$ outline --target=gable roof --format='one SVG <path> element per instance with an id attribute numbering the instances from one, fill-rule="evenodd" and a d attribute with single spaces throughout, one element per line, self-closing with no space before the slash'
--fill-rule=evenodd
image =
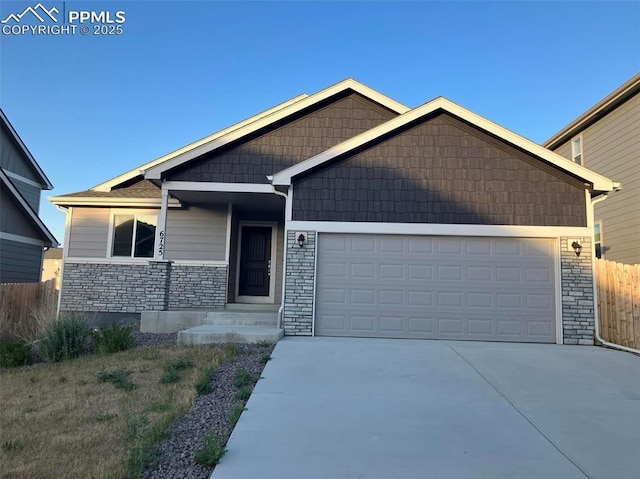
<path id="1" fill-rule="evenodd" d="M 89 190 L 102 191 L 109 191 L 113 188 L 142 175 L 145 170 L 152 168 L 201 146 L 209 143 L 233 131 L 243 127 L 262 118 L 266 117 L 281 109 L 288 107 L 308 97 L 306 94 L 301 94 L 273 107 L 223 129 L 158 158 L 93 187 Z"/>
<path id="2" fill-rule="evenodd" d="M 542 144 L 543 146 L 550 149 L 554 149 L 561 145 L 575 136 L 579 133 L 611 112 L 640 92 L 640 73 L 638 73 L 610 94 L 566 126 Z"/>
<path id="3" fill-rule="evenodd" d="M 45 243 L 45 246 L 58 246 L 59 244 L 53 235 L 34 211 L 18 191 L 4 171 L 0 167 L 0 182 L 5 185 L 10 195 L 16 204 L 23 213 L 25 217 L 33 226 L 38 232 Z"/>
<path id="4" fill-rule="evenodd" d="M 52 184 L 45 174 L 14 128 L 1 108 L 0 109 L 0 121 L 2 126 L 8 132 L 22 152 L 28 163 L 39 178 L 39 181 L 43 189 L 50 190 L 54 188 Z"/>
<path id="5" fill-rule="evenodd" d="M 259 118 L 238 128 L 234 129 L 223 135 L 218 136 L 210 141 L 188 150 L 147 169 L 144 173 L 145 179 L 156 180 L 161 179 L 164 172 L 182 165 L 191 160 L 208 153 L 292 115 L 305 109 L 313 106 L 335 95 L 348 91 L 356 92 L 399 114 L 407 112 L 409 108 L 353 79 L 349 78 L 277 110 L 270 114 Z"/>
<path id="6" fill-rule="evenodd" d="M 291 167 L 281 171 L 269 178 L 274 186 L 287 186 L 291 184 L 293 178 L 301 174 L 324 164 L 355 149 L 391 133 L 408 124 L 419 120 L 435 112 L 444 111 L 469 123 L 529 153 L 534 155 L 555 166 L 593 185 L 594 192 L 612 191 L 620 185 L 584 167 L 564 158 L 537 144 L 458 105 L 443 97 L 439 97 L 427 103 L 409 111 L 374 128 L 341 143 L 325 151 Z"/>

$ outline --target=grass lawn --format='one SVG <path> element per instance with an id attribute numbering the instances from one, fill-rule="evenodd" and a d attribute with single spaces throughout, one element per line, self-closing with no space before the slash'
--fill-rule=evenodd
<path id="1" fill-rule="evenodd" d="M 136 349 L 105 356 L 87 356 L 64 362 L 28 369 L 9 369 L 0 371 L 0 477 L 5 478 L 100 478 L 137 477 L 153 456 L 155 447 L 163 438 L 168 426 L 191 407 L 198 393 L 211 376 L 212 370 L 234 355 L 233 348 L 221 346 L 191 348 L 178 347 Z"/>

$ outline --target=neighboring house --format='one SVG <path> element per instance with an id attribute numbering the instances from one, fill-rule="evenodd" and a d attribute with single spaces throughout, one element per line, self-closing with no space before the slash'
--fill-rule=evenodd
<path id="1" fill-rule="evenodd" d="M 639 73 L 549 139 L 543 145 L 559 154 L 603 175 L 618 178 L 623 182 L 623 189 L 610 195 L 606 201 L 595 204 L 594 225 L 596 256 L 621 263 L 640 264 L 640 73 Z"/>
<path id="2" fill-rule="evenodd" d="M 51 198 L 54 203 L 68 209 L 61 302 L 62 311 L 93 311 L 106 314 L 230 307 L 229 303 L 256 303 L 279 306 L 285 334 L 401 338 L 426 338 L 593 344 L 594 323 L 591 201 L 619 185 L 441 97 L 413 110 L 349 78 L 310 96 L 303 95 L 85 191 Z"/>
<path id="3" fill-rule="evenodd" d="M 0 112 L 0 283 L 40 282 L 44 247 L 58 246 L 57 241 L 38 216 L 41 189 L 50 190 L 53 186 L 18 135 L 1 109 Z"/>
<path id="4" fill-rule="evenodd" d="M 56 289 L 60 287 L 60 283 L 62 267 L 63 248 L 49 248 L 44 252 L 44 257 L 42 275 L 42 281 L 55 280 Z"/>

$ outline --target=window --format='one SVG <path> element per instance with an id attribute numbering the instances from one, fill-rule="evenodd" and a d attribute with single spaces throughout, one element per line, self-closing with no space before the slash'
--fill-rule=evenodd
<path id="1" fill-rule="evenodd" d="M 594 224 L 594 242 L 595 254 L 597 258 L 602 258 L 602 221 L 599 221 Z"/>
<path id="2" fill-rule="evenodd" d="M 583 155 L 582 136 L 580 135 L 572 140 L 572 160 L 578 164 L 583 165 Z"/>
<path id="3" fill-rule="evenodd" d="M 112 257 L 121 257 L 150 258 L 154 256 L 155 232 L 158 218 L 154 215 L 114 214 L 113 228 Z"/>

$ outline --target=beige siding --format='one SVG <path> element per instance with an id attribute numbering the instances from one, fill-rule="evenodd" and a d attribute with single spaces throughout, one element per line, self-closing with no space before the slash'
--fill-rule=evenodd
<path id="1" fill-rule="evenodd" d="M 622 183 L 623 187 L 622 191 L 610 194 L 608 199 L 595 206 L 595 221 L 602 220 L 603 225 L 604 257 L 614 261 L 633 264 L 640 263 L 640 95 L 637 95 L 597 122 L 586 129 L 583 133 L 584 165 L 589 168 L 614 180 Z M 555 150 L 566 157 L 570 157 L 570 141 Z"/>
<path id="2" fill-rule="evenodd" d="M 193 206 L 185 210 L 169 210 L 167 217 L 165 252 L 165 259 L 178 260 L 225 261 L 227 225 L 227 204 L 219 205 L 209 205 Z"/>
<path id="3" fill-rule="evenodd" d="M 107 254 L 110 214 L 110 208 L 72 208 L 71 226 L 69 238 L 69 246 L 68 257 L 74 257 L 101 258 L 106 258 Z"/>
<path id="4" fill-rule="evenodd" d="M 571 141 L 567 141 L 569 142 L 565 143 L 556 149 L 556 153 L 568 159 L 571 159 L 572 148 L 571 147 Z"/>

